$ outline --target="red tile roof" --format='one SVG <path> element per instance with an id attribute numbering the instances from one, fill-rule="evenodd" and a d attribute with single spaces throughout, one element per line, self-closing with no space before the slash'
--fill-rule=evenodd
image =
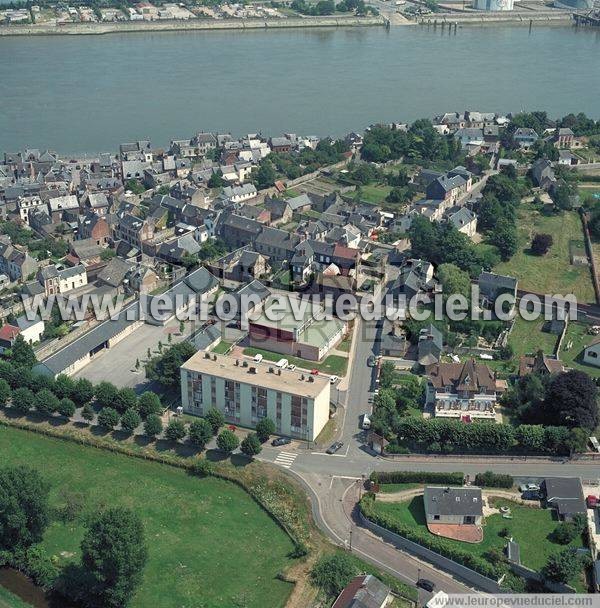
<path id="1" fill-rule="evenodd" d="M 11 342 L 18 336 L 20 332 L 19 328 L 8 324 L 6 324 L 0 328 L 0 340 L 8 341 Z"/>

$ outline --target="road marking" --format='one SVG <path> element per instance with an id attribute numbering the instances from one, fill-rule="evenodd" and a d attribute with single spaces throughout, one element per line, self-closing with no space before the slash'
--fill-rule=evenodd
<path id="1" fill-rule="evenodd" d="M 298 454 L 294 453 L 287 452 L 281 451 L 283 452 L 279 452 L 274 462 L 285 468 L 290 468 L 294 462 Z"/>

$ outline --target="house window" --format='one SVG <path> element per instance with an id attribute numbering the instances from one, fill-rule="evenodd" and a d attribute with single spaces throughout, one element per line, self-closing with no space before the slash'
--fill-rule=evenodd
<path id="1" fill-rule="evenodd" d="M 593 358 L 597 358 L 598 357 L 598 353 L 594 351 L 588 351 L 589 356 Z"/>
<path id="2" fill-rule="evenodd" d="M 434 515 L 433 517 L 434 521 L 439 521 L 440 519 L 440 515 Z"/>

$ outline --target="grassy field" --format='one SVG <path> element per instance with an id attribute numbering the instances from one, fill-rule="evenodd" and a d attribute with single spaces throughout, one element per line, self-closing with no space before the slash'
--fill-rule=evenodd
<path id="1" fill-rule="evenodd" d="M 572 293 L 582 302 L 594 302 L 595 298 L 589 268 L 570 265 L 569 247 L 572 240 L 580 241 L 582 237 L 582 226 L 578 215 L 575 211 L 554 215 L 544 216 L 530 204 L 523 202 L 518 213 L 519 247 L 517 252 L 509 261 L 501 263 L 494 268 L 494 272 L 519 278 L 519 288 L 545 294 L 565 294 Z M 532 255 L 529 250 L 532 238 L 535 233 L 547 233 L 553 236 L 553 245 L 545 256 Z"/>
<path id="2" fill-rule="evenodd" d="M 380 491 L 383 493 L 392 493 L 401 492 L 412 489 L 423 487 L 423 484 L 415 483 L 387 483 L 380 485 Z"/>
<path id="3" fill-rule="evenodd" d="M 559 357 L 566 366 L 584 371 L 592 377 L 600 377 L 600 368 L 599 368 L 582 363 L 583 352 L 584 348 L 597 337 L 587 333 L 588 324 L 579 323 L 569 323 L 566 334 L 561 346 Z"/>
<path id="4" fill-rule="evenodd" d="M 513 519 L 505 519 L 498 513 L 485 518 L 484 531 L 484 540 L 477 544 L 466 543 L 447 539 L 448 545 L 459 545 L 463 549 L 482 557 L 491 549 L 501 550 L 506 544 L 506 539 L 499 534 L 506 527 L 510 535 L 520 545 L 521 559 L 525 566 L 538 570 L 544 566 L 549 555 L 560 551 L 566 547 L 552 542 L 548 538 L 558 524 L 552 510 L 525 506 L 503 499 L 494 499 L 493 504 L 498 507 L 505 506 L 510 508 Z M 396 518 L 402 523 L 427 529 L 422 496 L 418 496 L 408 501 L 396 503 L 376 502 L 376 508 L 381 512 Z M 583 547 L 581 538 L 576 538 L 568 547 Z"/>
<path id="5" fill-rule="evenodd" d="M 53 521 L 44 537 L 45 548 L 63 564 L 78 557 L 86 517 L 105 507 L 120 506 L 133 508 L 143 519 L 150 558 L 145 570 L 143 582 L 131 604 L 132 608 L 155 606 L 166 608 L 192 607 L 215 608 L 223 606 L 283 607 L 292 589 L 291 585 L 277 579 L 276 575 L 290 564 L 288 556 L 294 545 L 273 520 L 242 490 L 233 484 L 213 478 L 202 479 L 191 477 L 184 471 L 163 465 L 130 458 L 11 428 L 0 427 L 0 450 L 3 464 L 28 464 L 38 468 L 51 485 L 51 504 L 54 509 L 61 509 L 67 493 L 79 495 L 84 506 L 77 518 L 71 522 Z"/>
<path id="6" fill-rule="evenodd" d="M 342 376 L 346 373 L 348 362 L 348 358 L 338 355 L 328 355 L 321 363 L 317 362 L 290 356 L 263 349 L 252 347 L 248 347 L 243 350 L 244 355 L 251 356 L 258 354 L 262 354 L 265 360 L 272 361 L 277 361 L 283 358 L 287 359 L 290 365 L 293 364 L 300 368 L 308 370 L 316 369 L 327 374 Z"/>

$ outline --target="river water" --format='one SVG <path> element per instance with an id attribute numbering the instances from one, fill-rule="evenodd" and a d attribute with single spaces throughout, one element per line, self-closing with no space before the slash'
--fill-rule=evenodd
<path id="1" fill-rule="evenodd" d="M 148 137 L 157 145 L 166 145 L 170 139 L 189 137 L 199 130 L 230 131 L 236 134 L 261 131 L 268 134 L 291 132 L 321 135 L 340 135 L 378 121 L 401 122 L 449 110 L 470 109 L 504 112 L 543 108 L 553 115 L 581 111 L 600 118 L 600 31 L 567 27 L 534 27 L 530 33 L 527 27 L 465 27 L 452 34 L 425 27 L 322 29 L 275 31 L 175 32 L 141 33 L 95 36 L 19 37 L 0 39 L 0 151 L 26 147 L 49 148 L 62 152 L 113 151 L 119 142 Z"/>

